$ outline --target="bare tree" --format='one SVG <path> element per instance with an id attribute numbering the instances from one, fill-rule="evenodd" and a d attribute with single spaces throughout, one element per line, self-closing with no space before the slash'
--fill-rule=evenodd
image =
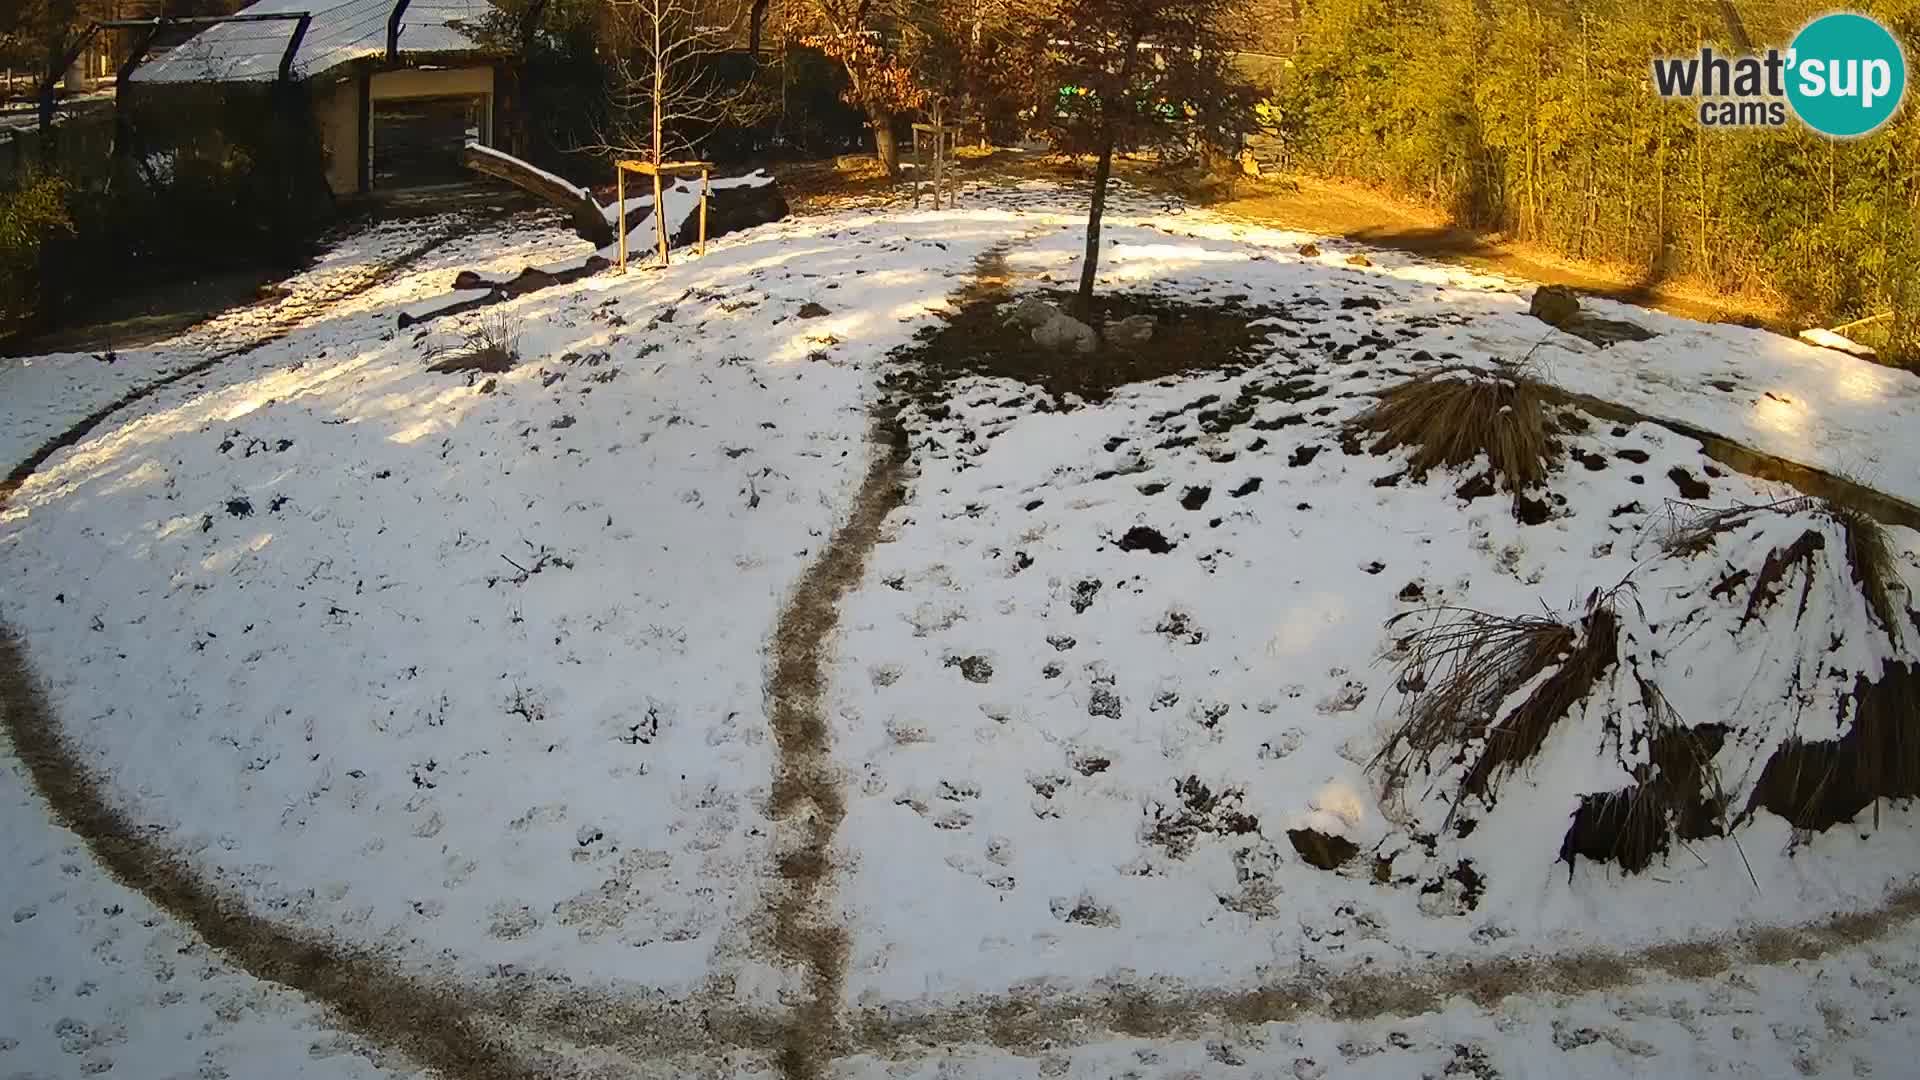
<path id="1" fill-rule="evenodd" d="M 602 135 L 602 150 L 642 157 L 656 165 L 693 152 L 706 135 L 723 122 L 750 123 L 761 109 L 751 82 L 729 85 L 716 60 L 748 32 L 753 9 L 750 0 L 607 0 L 607 14 L 614 50 L 611 124 Z"/>

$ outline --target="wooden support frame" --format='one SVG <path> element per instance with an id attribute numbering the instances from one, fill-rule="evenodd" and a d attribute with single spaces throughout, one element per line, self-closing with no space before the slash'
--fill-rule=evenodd
<path id="1" fill-rule="evenodd" d="M 669 238 L 665 226 L 663 178 L 699 173 L 701 180 L 700 214 L 697 254 L 704 254 L 706 239 L 712 163 L 704 161 L 663 162 L 658 163 L 628 159 L 615 161 L 617 174 L 616 195 L 618 210 L 618 267 L 624 272 L 627 262 L 626 174 L 630 172 L 652 178 L 654 217 L 656 225 L 657 249 L 662 267 L 669 264 Z"/>
<path id="2" fill-rule="evenodd" d="M 918 209 L 920 201 L 920 176 L 922 172 L 921 144 L 923 135 L 928 137 L 932 145 L 932 205 L 935 210 L 941 209 L 941 196 L 944 189 L 944 174 L 950 148 L 954 147 L 961 133 L 960 126 L 947 125 L 942 122 L 942 104 L 937 100 L 931 111 L 931 123 L 912 123 L 913 154 L 915 165 L 915 173 L 912 183 L 914 208 Z M 957 197 L 957 191 L 948 194 L 948 208 L 952 207 Z"/>

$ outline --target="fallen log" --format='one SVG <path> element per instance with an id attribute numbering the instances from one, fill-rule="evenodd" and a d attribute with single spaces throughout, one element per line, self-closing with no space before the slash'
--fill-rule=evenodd
<path id="1" fill-rule="evenodd" d="M 465 148 L 463 159 L 465 165 L 474 171 L 506 181 L 559 207 L 569 214 L 575 230 L 582 238 L 598 247 L 604 247 L 614 240 L 614 230 L 596 200 L 585 190 L 524 161 L 491 148 L 469 143 Z"/>

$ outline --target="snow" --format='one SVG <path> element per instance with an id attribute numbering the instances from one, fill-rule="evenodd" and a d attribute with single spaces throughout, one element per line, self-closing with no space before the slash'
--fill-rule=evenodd
<path id="1" fill-rule="evenodd" d="M 182 44 L 140 65 L 132 76 L 135 82 L 257 81 L 275 78 L 296 23 L 280 22 L 222 23 L 206 28 Z M 242 9 L 240 14 L 312 14 L 312 19 L 293 65 L 301 78 L 319 75 L 354 59 L 385 54 L 392 0 L 258 0 Z M 467 28 L 479 26 L 494 10 L 488 0 L 416 0 L 402 16 L 399 41 L 402 52 L 416 54 L 464 51 L 480 47 Z"/>
<path id="2" fill-rule="evenodd" d="M 841 222 L 840 243 L 819 240 L 820 223 L 792 224 L 758 244 L 717 247 L 682 275 L 596 279 L 492 309 L 521 319 L 524 362 L 488 393 L 423 365 L 482 315 L 395 335 L 390 315 L 331 321 L 229 361 L 214 384 L 163 392 L 41 469 L 12 502 L 3 532 L 10 562 L 47 587 L 8 593 L 5 616 L 47 654 L 49 692 L 81 741 L 140 818 L 165 821 L 185 854 L 251 902 L 374 944 L 400 939 L 457 951 L 473 971 L 540 958 L 593 978 L 619 975 L 639 949 L 659 987 L 696 985 L 744 902 L 766 837 L 759 810 L 773 763 L 761 713 L 759 641 L 864 460 L 863 373 L 922 324 L 986 238 L 914 242 L 913 273 L 894 272 L 861 294 L 896 316 L 837 346 L 824 339 L 867 322 L 858 311 L 796 324 L 792 314 L 835 275 L 858 276 L 860 258 L 909 247 L 870 218 Z M 54 546 L 83 532 L 93 569 L 76 578 Z M 218 769 L 219 782 L 183 783 L 202 764 Z M 576 843 L 582 824 L 605 830 L 600 843 Z M 154 641 L 157 622 L 194 628 Z M 929 223 L 929 239 L 969 225 Z"/>
<path id="3" fill-rule="evenodd" d="M 835 1076 L 1355 1075 L 1759 1075 L 1904 1069 L 1914 1042 L 1915 929 L 1763 964 L 1752 930 L 1874 908 L 1914 879 L 1913 810 L 1892 805 L 1808 840 L 1764 812 L 1736 836 L 1678 848 L 1642 875 L 1553 861 L 1577 796 L 1620 786 L 1633 758 L 1595 752 L 1599 707 L 1563 725 L 1468 834 L 1409 841 L 1438 822 L 1434 791 L 1384 805 L 1366 767 L 1395 718 L 1390 617 L 1443 603 L 1507 612 L 1578 609 L 1591 589 L 1636 578 L 1636 630 L 1678 675 L 1661 686 L 1689 723 L 1761 714 L 1809 660 L 1790 624 L 1742 628 L 1720 607 L 1687 626 L 1703 588 L 1796 535 L 1804 520 L 1770 517 L 1691 561 L 1656 557 L 1675 470 L 1709 485 L 1712 505 L 1774 500 L 1781 490 L 1720 469 L 1693 441 L 1652 422 L 1575 433 L 1545 523 L 1516 522 L 1505 496 L 1459 497 L 1460 474 L 1382 484 L 1405 460 L 1343 451 L 1334 429 L 1409 372 L 1529 357 L 1541 377 L 1917 498 L 1912 375 L 1763 333 L 1589 300 L 1660 335 L 1600 351 L 1525 317 L 1525 285 L 1381 251 L 1349 267 L 1350 245 L 1228 222 L 1121 193 L 1110 211 L 1101 285 L 1271 308 L 1256 366 L 1130 385 L 1099 405 L 1039 412 L 1033 387 L 971 376 L 953 386 L 945 416 L 910 408 L 912 487 L 842 609 L 825 710 L 847 805 L 834 842 L 831 907 L 851 939 L 842 1012 L 863 1039 Z M 844 516 L 871 449 L 867 418 L 896 350 L 939 322 L 979 256 L 1001 244 L 1022 291 L 1075 280 L 1081 237 L 1070 194 L 1038 184 L 969 193 L 961 210 L 857 210 L 764 225 L 652 274 L 603 275 L 400 332 L 394 316 L 439 302 L 459 269 L 498 273 L 586 254 L 560 218 L 432 219 L 344 236 L 277 301 L 242 310 L 110 364 L 75 353 L 0 366 L 0 447 L 12 462 L 128 389 L 217 356 L 226 359 L 135 404 L 41 466 L 0 517 L 0 617 L 20 632 L 63 728 L 122 809 L 252 911 L 389 953 L 401 967 L 497 988 L 513 972 L 644 995 L 699 996 L 774 1015 L 806 987 L 762 950 L 754 920 L 773 885 L 764 653 L 786 594 Z M 332 1030 L 317 1008 L 239 972 L 97 867 L 36 801 L 16 763 L 0 779 L 0 993 L 0 1075 L 65 1075 L 108 1060 L 146 1075 L 388 1076 L 408 1067 Z M 1634 956 L 1632 980 L 1521 993 L 1490 1010 L 1450 992 L 1404 1016 L 1318 1015 L 1332 979 L 1428 980 L 1467 961 L 1531 962 L 1588 949 Z M 1116 988 L 1189 1010 L 1165 1031 L 1098 1014 L 1027 1046 L 995 1008 L 1014 994 L 1041 1015 Z M 1824 662 L 1865 671 L 1895 655 L 1836 566 L 1823 564 L 1807 617 L 1849 632 Z M 502 313 L 517 321 L 522 362 L 498 376 L 431 375 L 426 359 Z M 1155 835 L 1195 780 L 1259 824 Z M 1730 782 L 1751 773 L 1784 735 L 1833 736 L 1827 699 L 1719 760 Z M 1309 1006 L 1278 1022 L 1204 1006 L 1272 984 L 1307 987 Z M 1307 867 L 1288 842 L 1301 826 L 1349 837 L 1365 854 L 1339 873 Z M 1700 974 L 1650 951 L 1678 940 L 1729 953 Z M 1171 551 L 1120 550 L 1133 527 L 1157 529 Z M 1472 903 L 1451 872 L 1466 858 L 1485 879 Z M 1911 585 L 1916 536 L 1892 530 Z M 1251 388 L 1243 421 L 1219 414 Z"/>

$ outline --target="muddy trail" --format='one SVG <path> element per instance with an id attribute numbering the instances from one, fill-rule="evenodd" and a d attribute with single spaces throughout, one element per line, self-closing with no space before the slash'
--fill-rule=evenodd
<path id="1" fill-rule="evenodd" d="M 115 807 L 102 784 L 60 734 L 59 725 L 12 629 L 0 623 L 0 711 L 9 741 L 57 820 L 82 838 L 94 857 L 112 877 L 190 927 L 231 962 L 257 977 L 292 989 L 332 1009 L 345 1029 L 405 1052 L 412 1059 L 456 1076 L 503 1080 L 544 1075 L 517 1062 L 494 1033 L 482 1029 L 485 1012 L 476 1003 L 397 974 L 370 951 L 343 947 L 324 935 L 276 924 L 250 913 L 239 898 L 225 894 Z M 476 220 L 435 234 L 397 256 L 331 285 L 316 299 L 292 307 L 252 339 L 141 385 L 98 409 L 42 445 L 0 481 L 0 511 L 41 465 L 129 407 L 230 360 L 272 344 L 335 306 L 396 278 L 425 256 L 479 227 Z"/>
<path id="2" fill-rule="evenodd" d="M 839 625 L 841 599 L 859 583 L 887 515 L 905 503 L 909 436 L 900 419 L 900 394 L 887 391 L 869 410 L 873 450 L 849 515 L 802 577 L 776 625 L 766 695 L 780 759 L 772 793 L 779 883 L 770 894 L 769 920 L 777 954 L 803 972 L 808 997 L 783 1024 L 778 1051 L 780 1072 L 793 1080 L 812 1080 L 827 1074 L 830 1060 L 850 1050 L 839 1017 L 849 946 L 849 931 L 833 922 L 828 907 L 833 875 L 832 844 L 846 810 L 838 771 L 833 761 L 825 711 L 833 637 Z M 979 256 L 967 283 L 951 297 L 961 309 L 1008 296 L 1013 277 L 1005 259 L 1011 244 L 1000 244 Z"/>
<path id="3" fill-rule="evenodd" d="M 701 1060 L 732 1049 L 767 1055 L 788 1078 L 829 1076 L 836 1058 L 853 1053 L 907 1054 L 960 1043 L 992 1044 L 1022 1054 L 1114 1035 L 1174 1038 L 1197 1034 L 1224 1022 L 1253 1023 L 1319 1016 L 1340 1020 L 1422 1015 L 1459 996 L 1490 1010 L 1513 995 L 1618 990 L 1649 978 L 1713 979 L 1741 967 L 1814 959 L 1885 937 L 1920 916 L 1920 889 L 1892 894 L 1878 909 L 1809 923 L 1627 951 L 1508 957 L 1444 957 L 1398 971 L 1300 972 L 1245 988 L 1210 988 L 1157 980 L 1083 990 L 1043 991 L 842 1008 L 851 932 L 834 915 L 834 842 L 846 810 L 825 710 L 840 603 L 859 584 L 888 514 L 905 503 L 911 466 L 898 386 L 870 408 L 872 454 L 844 521 L 804 572 L 777 623 L 767 660 L 766 700 L 779 756 L 773 788 L 775 874 L 757 918 L 773 951 L 805 980 L 800 1004 L 780 1012 L 739 1006 L 730 977 L 716 971 L 700 991 L 677 1001 L 644 988 L 581 986 L 556 973 L 518 970 L 474 986 L 435 974 L 451 966 L 341 942 L 329 932 L 266 919 L 165 845 L 163 836 L 120 812 L 105 778 L 93 774 L 62 731 L 14 633 L 0 625 L 0 709 L 11 743 L 55 817 L 79 836 L 106 872 L 191 928 L 230 963 L 257 978 L 295 991 L 331 1011 L 330 1022 L 444 1077 L 496 1080 L 577 1075 L 579 1050 L 612 1051 L 633 1061 Z M 285 333 L 289 328 L 136 390 L 79 422 L 11 471 L 0 491 L 0 509 L 41 464 L 141 399 Z M 1009 243 L 984 254 L 954 301 L 963 308 L 1010 294 Z"/>

